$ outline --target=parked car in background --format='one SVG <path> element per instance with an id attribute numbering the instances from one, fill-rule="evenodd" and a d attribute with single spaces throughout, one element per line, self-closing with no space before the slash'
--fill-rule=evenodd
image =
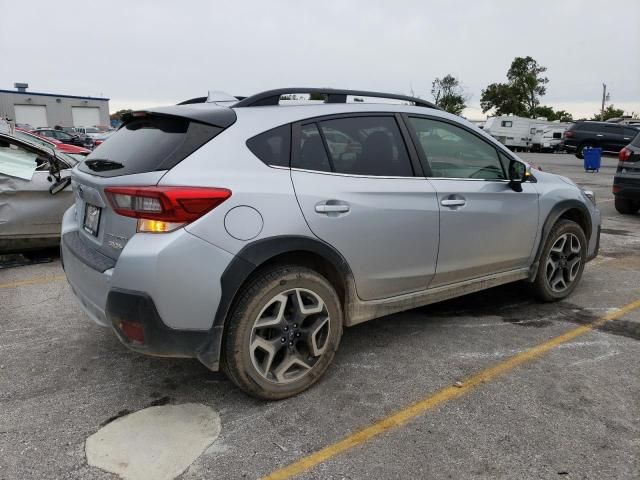
<path id="1" fill-rule="evenodd" d="M 95 138 L 95 137 L 103 132 L 96 127 L 75 127 L 76 132 L 83 135 L 87 137 Z"/>
<path id="2" fill-rule="evenodd" d="M 96 147 L 100 145 L 105 141 L 114 133 L 115 133 L 115 130 L 111 131 L 102 132 L 93 136 L 94 142 L 94 143 Z"/>
<path id="3" fill-rule="evenodd" d="M 15 126 L 16 129 L 21 129 L 29 131 L 34 129 L 34 127 L 29 124 L 20 123 L 16 123 Z"/>
<path id="4" fill-rule="evenodd" d="M 41 136 L 58 140 L 63 143 L 74 145 L 85 148 L 92 149 L 94 145 L 93 140 L 89 137 L 83 137 L 76 133 L 72 134 L 65 132 L 66 131 L 50 128 L 39 128 L 31 132 Z"/>
<path id="5" fill-rule="evenodd" d="M 22 129 L 16 128 L 13 134 L 18 138 L 43 146 L 51 148 L 55 148 L 60 151 L 67 154 L 85 156 L 91 153 L 91 150 L 81 147 L 75 146 L 77 145 L 66 144 L 52 137 L 46 137 L 32 133 Z"/>
<path id="6" fill-rule="evenodd" d="M 123 115 L 124 125 L 72 171 L 76 203 L 63 215 L 61 251 L 65 274 L 84 311 L 97 323 L 113 329 L 122 342 L 134 351 L 162 356 L 195 357 L 211 369 L 224 368 L 230 379 L 249 394 L 268 400 L 293 396 L 314 384 L 327 369 L 340 343 L 343 328 L 376 318 L 514 281 L 529 281 L 533 294 L 544 301 L 558 301 L 570 295 L 579 283 L 585 263 L 597 255 L 601 220 L 594 196 L 566 178 L 533 169 L 492 137 L 465 120 L 421 99 L 391 94 L 313 88 L 267 91 L 226 106 L 209 103 L 163 107 Z M 281 96 L 301 93 L 324 95 L 328 103 L 279 107 Z M 383 98 L 380 102 L 346 103 L 348 96 Z"/>
<path id="7" fill-rule="evenodd" d="M 640 209 L 640 131 L 630 143 L 620 150 L 619 155 L 619 162 L 613 184 L 613 192 L 615 199 L 615 207 L 618 212 L 624 214 L 636 214 Z"/>
<path id="8" fill-rule="evenodd" d="M 599 147 L 605 152 L 617 154 L 623 148 L 635 137 L 640 130 L 640 126 L 634 125 L 628 125 L 610 122 L 590 121 L 577 121 L 569 126 L 564 135 L 563 147 L 568 152 L 575 153 L 576 157 L 583 159 L 583 149 L 590 147 Z"/>
<path id="9" fill-rule="evenodd" d="M 71 168 L 77 164 L 75 160 L 54 148 L 38 145 L 12 135 L 0 134 L 0 253 L 19 252 L 58 245 L 60 238 L 60 227 L 63 214 L 74 202 L 71 188 L 57 182 L 64 179 L 68 182 Z M 52 195 L 50 189 L 54 186 L 63 188 Z"/>

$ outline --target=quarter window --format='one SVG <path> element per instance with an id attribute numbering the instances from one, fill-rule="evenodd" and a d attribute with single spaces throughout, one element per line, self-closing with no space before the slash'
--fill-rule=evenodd
<path id="1" fill-rule="evenodd" d="M 291 127 L 287 124 L 267 131 L 252 138 L 247 141 L 247 145 L 254 155 L 255 155 L 267 165 L 289 167 L 290 161 Z"/>
<path id="2" fill-rule="evenodd" d="M 389 116 L 361 117 L 343 118 L 319 122 L 319 127 L 323 143 L 327 150 L 331 171 L 338 173 L 373 176 L 413 176 L 413 171 L 405 144 L 395 119 Z"/>
<path id="3" fill-rule="evenodd" d="M 411 117 L 410 122 L 414 129 L 418 140 L 430 165 L 433 177 L 458 178 L 471 178 L 491 180 L 504 180 L 506 176 L 496 150 L 493 146 L 471 133 L 461 128 L 445 122 L 423 118 Z"/>

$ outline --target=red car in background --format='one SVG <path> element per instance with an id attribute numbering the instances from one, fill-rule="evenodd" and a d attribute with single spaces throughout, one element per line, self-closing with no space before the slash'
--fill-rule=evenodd
<path id="1" fill-rule="evenodd" d="M 83 155 L 85 156 L 92 152 L 85 148 L 73 145 L 63 143 L 56 139 L 42 136 L 20 128 L 16 128 L 14 135 L 19 138 L 30 142 L 55 148 L 60 151 L 67 154 Z"/>

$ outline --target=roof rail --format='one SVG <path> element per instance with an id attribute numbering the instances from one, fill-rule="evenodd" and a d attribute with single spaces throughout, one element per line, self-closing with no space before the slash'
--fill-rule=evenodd
<path id="1" fill-rule="evenodd" d="M 346 103 L 348 96 L 381 98 L 405 101 L 414 103 L 417 106 L 441 110 L 441 108 L 432 103 L 419 98 L 396 94 L 367 91 L 324 88 L 282 88 L 262 92 L 248 97 L 233 105 L 234 108 L 240 107 L 261 106 L 272 106 L 279 105 L 280 96 L 290 94 L 317 94 L 326 95 L 327 98 L 326 103 Z"/>

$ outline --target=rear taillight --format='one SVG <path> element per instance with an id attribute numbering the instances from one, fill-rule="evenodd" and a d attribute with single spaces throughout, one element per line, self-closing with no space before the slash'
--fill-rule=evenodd
<path id="1" fill-rule="evenodd" d="M 630 158 L 633 152 L 629 149 L 625 147 L 626 148 L 621 149 L 619 153 L 619 160 L 620 162 L 624 162 L 629 161 Z"/>
<path id="2" fill-rule="evenodd" d="M 564 138 L 570 138 L 574 136 L 574 132 L 569 130 L 568 130 L 564 132 Z"/>
<path id="3" fill-rule="evenodd" d="M 115 212 L 121 215 L 138 219 L 138 231 L 145 232 L 160 233 L 172 231 L 185 225 L 195 220 L 215 208 L 231 196 L 232 191 L 222 188 L 187 187 L 162 187 L 151 186 L 147 187 L 109 187 L 104 190 Z"/>

